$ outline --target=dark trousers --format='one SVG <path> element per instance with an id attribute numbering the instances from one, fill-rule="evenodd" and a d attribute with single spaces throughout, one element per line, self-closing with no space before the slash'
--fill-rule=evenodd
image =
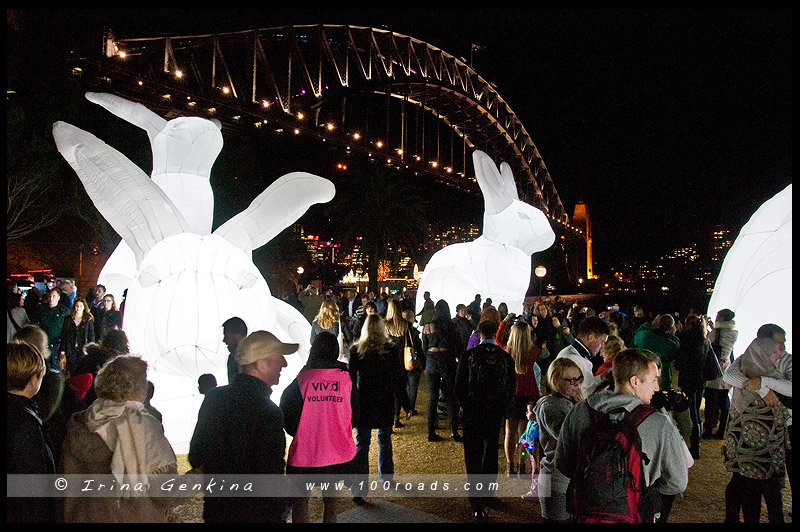
<path id="1" fill-rule="evenodd" d="M 412 410 L 416 409 L 416 403 L 418 392 L 420 382 L 422 373 L 421 371 L 413 371 L 408 373 L 408 392 L 409 398 L 411 405 Z"/>
<path id="2" fill-rule="evenodd" d="M 435 434 L 438 414 L 438 407 L 440 388 L 443 393 L 445 401 L 447 405 L 448 415 L 451 430 L 452 434 L 458 431 L 458 406 L 456 402 L 453 385 L 454 386 L 455 375 L 446 372 L 441 374 L 437 373 L 427 373 L 427 385 L 429 395 L 427 409 L 427 427 L 429 436 Z"/>
<path id="3" fill-rule="evenodd" d="M 503 420 L 504 412 L 498 412 L 491 415 L 471 415 L 465 412 L 463 438 L 465 464 L 468 482 L 470 483 L 469 495 L 470 505 L 474 511 L 484 509 L 486 501 L 494 495 L 494 490 L 490 488 L 491 483 L 497 482 L 499 449 L 498 439 Z"/>
<path id="4" fill-rule="evenodd" d="M 421 376 L 421 372 L 415 371 L 407 371 L 407 391 L 409 398 L 412 411 L 416 409 L 416 401 L 418 393 L 419 384 Z M 394 414 L 396 418 L 400 415 L 402 406 L 399 400 L 395 397 L 395 405 Z"/>
<path id="5" fill-rule="evenodd" d="M 61 367 L 60 360 L 60 354 L 59 352 L 60 342 L 56 341 L 56 342 L 49 345 L 48 348 L 50 351 L 51 355 L 48 361 L 51 368 L 58 371 L 63 371 L 66 369 Z"/>
<path id="6" fill-rule="evenodd" d="M 719 431 L 724 432 L 729 412 L 730 402 L 729 390 L 722 390 L 707 387 L 704 392 L 705 404 L 704 413 L 705 432 L 712 433 L 718 421 L 720 422 Z"/>
<path id="7" fill-rule="evenodd" d="M 745 477 L 737 473 L 733 473 L 733 477 L 725 489 L 726 511 L 725 523 L 739 523 L 740 509 L 745 523 L 759 523 L 760 519 L 762 496 L 766 504 L 769 523 L 784 523 L 783 506 L 781 491 L 781 479 L 775 478 L 762 480 Z"/>
<path id="8" fill-rule="evenodd" d="M 789 482 L 790 490 L 792 486 L 792 445 L 793 447 L 792 429 L 793 425 L 789 425 L 787 428 L 789 437 L 789 448 L 786 449 L 785 454 L 785 461 Z"/>

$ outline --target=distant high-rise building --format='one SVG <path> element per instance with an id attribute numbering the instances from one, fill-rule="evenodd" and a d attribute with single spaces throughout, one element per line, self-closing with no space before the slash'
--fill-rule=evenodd
<path id="1" fill-rule="evenodd" d="M 709 259 L 705 266 L 705 272 L 707 292 L 712 294 L 716 279 L 720 272 L 724 258 L 732 245 L 734 237 L 729 229 L 718 223 L 714 228 L 711 235 L 709 249 Z"/>
<path id="2" fill-rule="evenodd" d="M 719 268 L 720 268 L 725 256 L 732 245 L 733 241 L 733 237 L 730 230 L 719 225 L 714 228 L 711 238 L 711 246 L 710 261 Z"/>

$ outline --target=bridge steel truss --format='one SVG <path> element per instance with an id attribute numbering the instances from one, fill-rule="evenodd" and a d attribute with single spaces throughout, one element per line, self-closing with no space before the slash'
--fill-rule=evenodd
<path id="1" fill-rule="evenodd" d="M 101 60 L 103 72 L 142 77 L 148 82 L 213 108 L 224 107 L 252 118 L 282 109 L 284 123 L 291 123 L 301 111 L 321 126 L 328 120 L 340 125 L 358 123 L 362 114 L 380 115 L 380 126 L 370 126 L 369 115 L 365 126 L 397 148 L 395 157 L 421 160 L 450 159 L 450 167 L 462 169 L 449 179 L 459 179 L 475 191 L 471 161 L 466 148 L 483 150 L 498 161 L 506 161 L 513 169 L 521 199 L 537 207 L 569 232 L 581 233 L 570 226 L 570 220 L 542 158 L 521 121 L 491 83 L 480 76 L 465 61 L 419 39 L 378 28 L 338 25 L 307 25 L 201 35 L 106 39 L 106 54 Z"/>

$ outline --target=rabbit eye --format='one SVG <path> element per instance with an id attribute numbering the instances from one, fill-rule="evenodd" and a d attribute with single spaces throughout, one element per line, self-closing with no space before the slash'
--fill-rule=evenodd
<path id="1" fill-rule="evenodd" d="M 518 215 L 520 219 L 526 220 L 530 220 L 532 218 L 526 214 L 522 212 L 519 212 Z"/>

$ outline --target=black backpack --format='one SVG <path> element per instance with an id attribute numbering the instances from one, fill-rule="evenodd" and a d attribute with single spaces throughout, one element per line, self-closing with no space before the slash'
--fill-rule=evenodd
<path id="1" fill-rule="evenodd" d="M 508 365 L 510 358 L 502 349 L 494 349 L 487 346 L 494 344 L 484 344 L 476 347 L 483 352 L 473 354 L 469 358 L 469 380 L 468 393 L 473 407 L 483 408 L 488 410 L 500 406 L 506 407 L 505 401 L 509 387 L 513 390 L 513 383 L 509 383 L 508 378 L 509 374 Z"/>
<path id="2" fill-rule="evenodd" d="M 647 490 L 644 475 L 644 465 L 649 463 L 649 459 L 643 451 L 637 427 L 655 411 L 642 403 L 618 421 L 589 407 L 590 425 L 580 436 L 577 465 L 571 477 L 567 493 L 567 509 L 575 518 L 577 522 L 622 523 L 652 522 L 660 505 L 660 498 L 655 490 Z M 610 413 L 618 413 L 625 410 L 621 409 Z"/>

